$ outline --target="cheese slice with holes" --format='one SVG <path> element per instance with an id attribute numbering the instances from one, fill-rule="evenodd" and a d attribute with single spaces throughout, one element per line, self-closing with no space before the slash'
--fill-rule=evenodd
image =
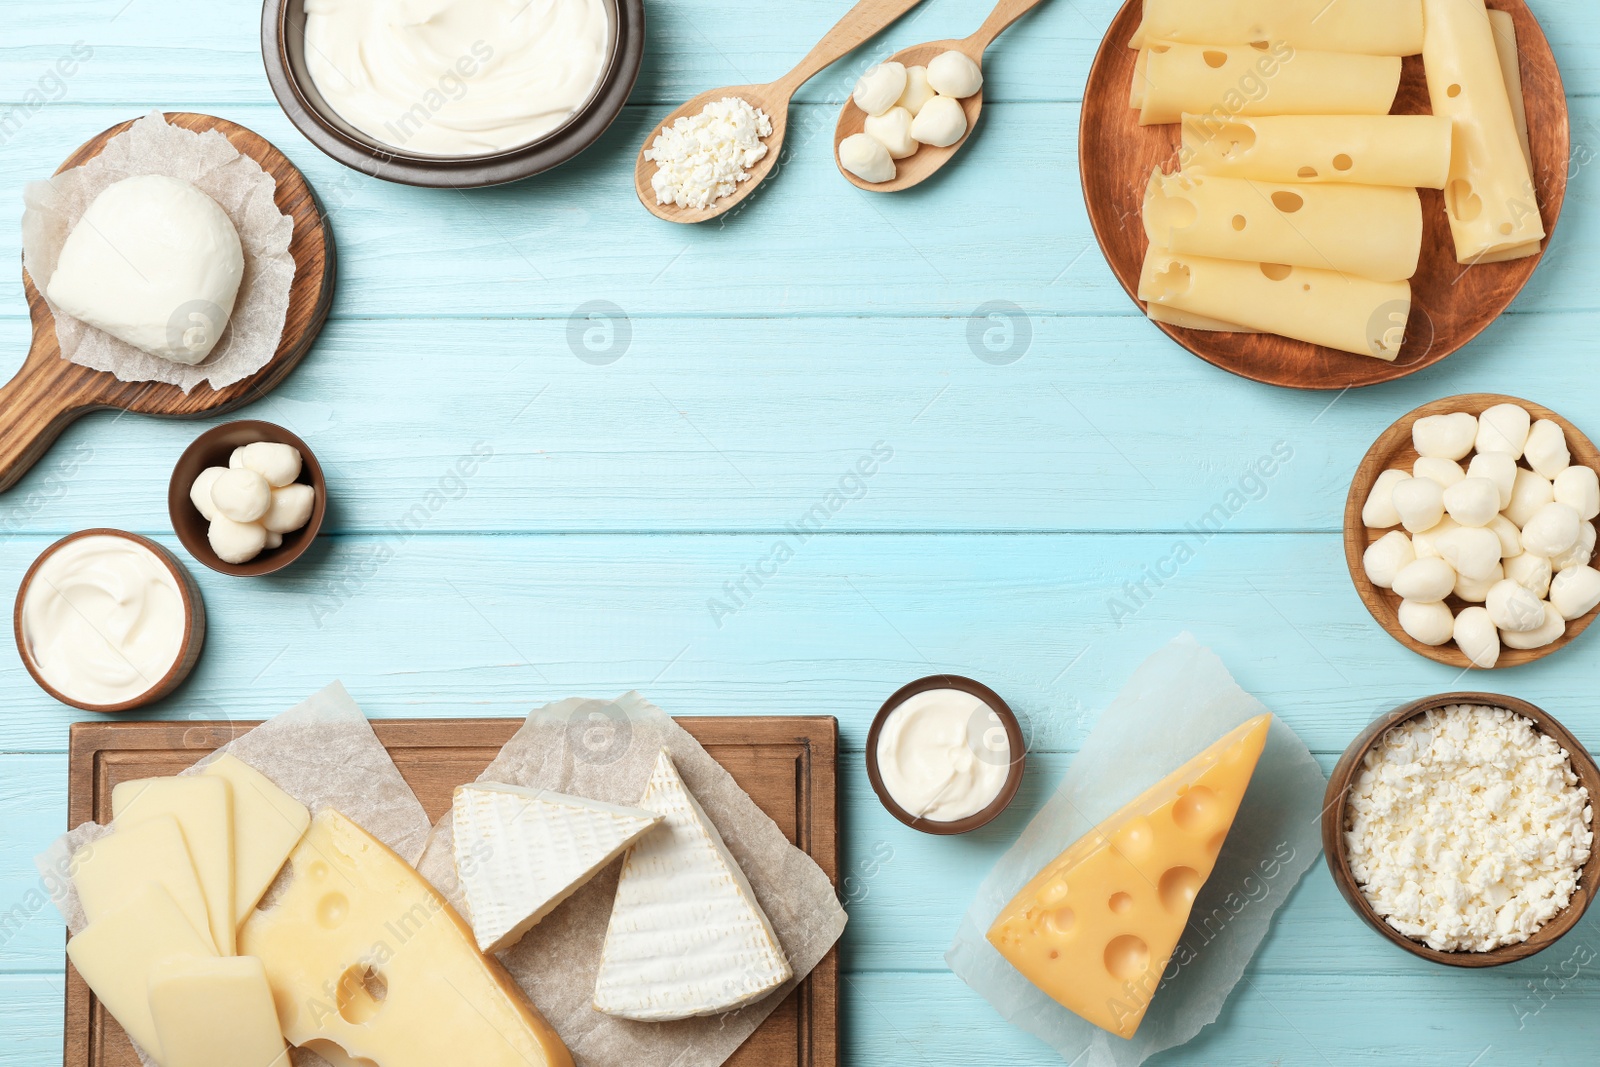
<path id="1" fill-rule="evenodd" d="M 121 825 L 112 833 L 80 848 L 73 856 L 73 881 L 89 923 L 122 907 L 129 895 L 151 883 L 163 886 L 202 939 L 215 951 L 204 894 L 177 819 L 163 815 L 134 825 Z"/>
<path id="2" fill-rule="evenodd" d="M 1454 124 L 1452 160 L 1444 201 L 1459 263 L 1469 264 L 1502 253 L 1541 241 L 1545 234 L 1527 160 L 1524 155 L 1494 35 L 1483 0 L 1424 0 L 1427 29 L 1423 55 L 1432 113 L 1449 118 Z"/>
<path id="3" fill-rule="evenodd" d="M 1278 42 L 1261 49 L 1248 45 L 1193 45 L 1154 40 L 1143 57 L 1144 73 L 1140 121 L 1142 125 L 1178 123 L 1185 114 L 1215 115 L 1223 119 L 1244 115 L 1297 114 L 1388 114 L 1397 93 L 1401 71 L 1400 58 L 1293 49 Z"/>
<path id="4" fill-rule="evenodd" d="M 1383 281 L 1402 281 L 1415 275 L 1422 243 L 1422 213 L 1420 197 L 1415 189 L 1341 184 L 1295 185 L 1182 173 L 1167 175 L 1156 169 L 1148 183 L 1143 206 L 1143 222 L 1150 244 L 1177 252 L 1226 259 L 1287 264 L 1356 275 Z"/>
<path id="5" fill-rule="evenodd" d="M 1357 354 L 1393 361 L 1402 349 L 1411 306 L 1409 282 L 1382 282 L 1330 271 L 1268 263 L 1239 262 L 1186 255 L 1152 246 L 1146 253 L 1137 297 L 1147 303 Z"/>
<path id="6" fill-rule="evenodd" d="M 242 923 L 269 887 L 309 824 L 309 810 L 254 768 L 233 756 L 224 754 L 206 767 L 201 774 L 229 781 L 232 788 L 235 871 L 235 911 L 237 922 Z"/>
<path id="7" fill-rule="evenodd" d="M 456 788 L 453 799 L 453 846 L 457 872 L 477 941 L 486 954 L 510 947 L 569 896 L 662 820 L 653 812 L 540 790 L 495 783 L 477 783 Z"/>
<path id="8" fill-rule="evenodd" d="M 594 1008 L 607 1014 L 643 1021 L 665 1021 L 730 1011 L 766 996 L 793 976 L 786 956 L 744 873 L 679 775 L 668 751 L 662 750 L 639 806 L 664 816 L 663 824 L 640 840 L 626 856 L 606 936 L 594 997 Z"/>
<path id="9" fill-rule="evenodd" d="M 1192 43 L 1209 43 L 1217 41 L 1282 42 L 1297 48 L 1397 57 L 1420 53 L 1425 39 L 1421 0 L 1196 0 L 1145 0 L 1143 19 L 1129 46 L 1142 49 L 1148 40 L 1168 40 Z"/>
<path id="10" fill-rule="evenodd" d="M 1451 157 L 1452 124 L 1445 118 L 1428 115 L 1331 115 L 1218 117 L 1186 114 L 1181 124 L 1182 140 L 1180 158 L 1184 172 L 1283 183 L 1348 183 L 1360 185 L 1443 189 L 1446 183 Z"/>
<path id="11" fill-rule="evenodd" d="M 278 1023 L 274 1002 L 261 962 L 251 956 L 207 958 L 167 958 L 152 968 L 147 986 L 150 1010 L 161 1048 L 161 1067 L 290 1067 L 289 1052 Z"/>
<path id="12" fill-rule="evenodd" d="M 409 864 L 338 811 L 321 809 L 290 858 L 286 883 L 265 908 L 258 908 L 239 930 L 240 953 L 258 957 L 264 965 L 286 1039 L 340 1065 L 370 1062 L 385 1067 L 437 1067 L 441 1064 L 470 1064 L 474 1067 L 571 1067 L 573 1061 L 565 1046 L 500 965 L 477 950 L 469 927 L 443 898 Z"/>
<path id="13" fill-rule="evenodd" d="M 1270 726 L 1270 714 L 1248 720 L 1153 786 L 1067 849 L 1024 886 L 1000 913 L 986 935 L 1001 955 L 1043 992 L 1096 1026 L 1128 1039 L 1137 1031 L 1186 924 L 1196 896 L 1212 872 L 1263 749 Z"/>
<path id="14" fill-rule="evenodd" d="M 198 776 L 141 779 L 119 783 L 113 788 L 112 801 L 115 824 L 120 829 L 165 816 L 173 817 L 180 827 L 205 897 L 212 941 L 221 955 L 234 955 L 236 935 L 234 883 L 234 842 L 232 820 L 232 786 L 221 778 Z"/>

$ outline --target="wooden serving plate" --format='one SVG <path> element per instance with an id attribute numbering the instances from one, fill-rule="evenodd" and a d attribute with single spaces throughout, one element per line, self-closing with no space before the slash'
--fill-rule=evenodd
<path id="1" fill-rule="evenodd" d="M 1502 707 L 1531 720 L 1540 732 L 1554 739 L 1568 754 L 1574 772 L 1591 798 L 1600 796 L 1600 770 L 1581 743 L 1554 718 L 1536 706 L 1516 698 L 1479 692 L 1452 692 L 1410 702 L 1374 720 L 1346 749 L 1332 772 L 1325 795 L 1321 830 L 1325 858 L 1335 883 L 1354 911 L 1370 926 L 1398 947 L 1431 962 L 1466 968 L 1493 967 L 1522 960 L 1550 946 L 1578 924 L 1593 899 L 1596 884 L 1600 877 L 1600 848 L 1592 849 L 1568 906 L 1526 941 L 1483 952 L 1443 952 L 1407 937 L 1387 924 L 1368 903 L 1348 863 L 1344 834 L 1346 798 L 1366 754 L 1393 726 L 1431 710 L 1458 703 Z"/>
<path id="2" fill-rule="evenodd" d="M 1375 587 L 1364 573 L 1363 556 L 1368 546 L 1390 531 L 1366 529 L 1361 514 L 1376 478 L 1386 469 L 1398 467 L 1409 471 L 1418 457 L 1412 441 L 1412 424 L 1421 417 L 1463 411 L 1477 416 L 1495 404 L 1514 403 L 1526 409 L 1535 421 L 1546 418 L 1561 425 L 1573 463 L 1588 466 L 1600 473 L 1600 450 L 1576 427 L 1556 412 L 1521 398 L 1496 394 L 1464 394 L 1431 402 L 1413 410 L 1392 424 L 1371 446 L 1355 473 L 1347 498 L 1344 515 L 1344 545 L 1347 564 L 1354 585 L 1370 613 L 1391 636 L 1418 654 L 1451 666 L 1477 669 L 1453 642 L 1432 647 L 1415 640 L 1400 627 L 1397 614 L 1401 598 L 1391 591 Z M 1543 648 L 1524 650 L 1502 647 L 1495 669 L 1520 665 L 1542 658 L 1564 647 L 1586 629 L 1600 611 L 1600 606 L 1578 619 L 1568 621 L 1564 635 Z M 1455 615 L 1468 605 L 1453 595 L 1445 601 Z M 1600 534 L 1600 517 L 1592 521 Z"/>
<path id="3" fill-rule="evenodd" d="M 81 366 L 61 358 L 54 318 L 31 277 L 24 270 L 23 281 L 33 327 L 31 349 L 20 371 L 0 389 L 0 493 L 14 486 L 72 422 L 92 410 L 118 409 L 162 417 L 194 418 L 228 412 L 261 398 L 282 381 L 309 349 L 327 317 L 333 300 L 336 260 L 332 230 L 309 182 L 277 148 L 253 131 L 224 119 L 195 113 L 165 113 L 167 123 L 197 132 L 216 129 L 240 152 L 255 160 L 276 182 L 275 204 L 295 221 L 290 250 L 296 264 L 282 336 L 272 360 L 253 375 L 219 391 L 202 382 L 187 394 L 166 382 L 122 382 L 110 373 Z M 55 173 L 80 166 L 99 155 L 108 141 L 134 124 L 132 119 L 104 131 L 76 150 Z"/>
<path id="4" fill-rule="evenodd" d="M 696 738 L 800 849 L 804 850 L 837 883 L 839 834 L 836 783 L 837 721 L 831 717 L 687 717 L 674 720 Z M 68 827 L 90 820 L 110 821 L 112 788 L 121 781 L 177 773 L 258 722 L 76 722 L 70 732 Z M 434 822 L 449 809 L 454 786 L 475 780 L 524 722 L 521 718 L 375 721 L 374 730 Z M 838 1060 L 838 952 L 837 945 L 726 1062 L 734 1067 L 836 1067 Z M 66 966 L 64 1061 L 66 1067 L 139 1067 L 130 1042 L 69 962 Z"/>
<path id="5" fill-rule="evenodd" d="M 1404 348 L 1393 363 L 1268 334 L 1218 333 L 1154 324 L 1185 349 L 1226 371 L 1269 384 L 1306 389 L 1341 389 L 1399 379 L 1440 361 L 1478 336 L 1520 293 L 1544 254 L 1499 264 L 1458 265 L 1440 190 L 1421 189 L 1424 231 L 1418 274 L 1411 280 L 1413 301 Z M 1181 137 L 1179 124 L 1141 127 L 1128 99 L 1137 52 L 1126 46 L 1142 18 L 1142 0 L 1126 0 L 1103 40 L 1089 74 L 1081 116 L 1079 154 L 1083 191 L 1094 233 L 1115 276 L 1142 310 L 1137 291 L 1147 242 L 1141 223 L 1142 198 L 1153 168 L 1176 170 Z M 1488 7 L 1512 13 L 1515 24 L 1534 166 L 1534 179 L 1548 244 L 1560 214 L 1567 188 L 1570 145 L 1567 105 L 1556 61 L 1538 22 L 1523 0 L 1489 0 Z M 1431 114 L 1421 56 L 1406 57 L 1394 114 Z"/>

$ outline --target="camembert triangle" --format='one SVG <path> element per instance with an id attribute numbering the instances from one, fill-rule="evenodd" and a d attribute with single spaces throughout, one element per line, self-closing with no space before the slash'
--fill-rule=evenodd
<path id="1" fill-rule="evenodd" d="M 1211 873 L 1265 744 L 1272 717 L 1264 714 L 1245 722 L 1155 785 L 1062 853 L 1017 893 L 988 930 L 987 938 L 1014 967 L 1049 996 L 1091 1023 L 1127 1039 L 1137 1031 L 1186 924 L 1196 895 Z"/>
<path id="2" fill-rule="evenodd" d="M 497 952 L 513 944 L 602 868 L 662 820 L 652 812 L 547 791 L 494 783 L 477 783 L 456 788 L 453 803 L 454 857 L 478 946 L 486 953 Z"/>
<path id="3" fill-rule="evenodd" d="M 609 1015 L 645 1021 L 673 1020 L 730 1011 L 763 997 L 792 977 L 791 967 L 743 872 L 679 774 L 668 752 L 663 748 L 639 806 L 662 815 L 665 822 L 634 845 L 625 859 L 607 932 L 594 997 L 594 1008 Z"/>

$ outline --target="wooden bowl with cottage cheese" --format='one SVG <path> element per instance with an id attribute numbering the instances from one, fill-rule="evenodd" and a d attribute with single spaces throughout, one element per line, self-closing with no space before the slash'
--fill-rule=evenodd
<path id="1" fill-rule="evenodd" d="M 1531 723 L 1531 744 L 1518 766 L 1532 775 L 1539 769 L 1530 761 L 1555 759 L 1543 738 L 1564 752 L 1574 780 L 1563 785 L 1569 829 L 1574 829 L 1600 792 L 1600 767 L 1571 733 L 1546 711 L 1518 698 L 1478 692 L 1451 692 L 1407 703 L 1376 719 L 1347 747 L 1330 776 L 1322 818 L 1323 849 L 1336 886 L 1359 917 L 1386 939 L 1415 956 L 1449 966 L 1476 968 L 1496 966 L 1527 958 L 1550 946 L 1580 922 L 1600 882 L 1600 846 L 1592 839 L 1593 823 L 1584 823 L 1591 836 L 1585 856 L 1580 848 L 1572 852 L 1565 866 L 1576 870 L 1576 883 L 1566 903 L 1523 940 L 1481 950 L 1466 947 L 1444 950 L 1403 932 L 1388 922 L 1368 894 L 1373 883 L 1405 884 L 1407 880 L 1427 885 L 1429 874 L 1411 865 L 1374 863 L 1367 845 L 1372 825 L 1387 826 L 1393 835 L 1407 831 L 1402 815 L 1423 812 L 1397 794 L 1380 795 L 1381 784 L 1362 779 L 1370 755 L 1379 764 L 1415 766 L 1422 776 L 1439 767 L 1435 781 L 1467 785 L 1467 789 L 1450 791 L 1474 799 L 1455 812 L 1445 808 L 1446 819 L 1434 818 L 1434 826 L 1467 827 L 1471 844 L 1485 848 L 1485 857 L 1466 859 L 1470 868 L 1488 858 L 1486 871 L 1511 854 L 1510 841 L 1493 842 L 1492 821 L 1483 817 L 1484 809 L 1503 811 L 1524 802 L 1539 807 L 1538 783 L 1530 777 L 1497 783 L 1495 766 L 1444 768 L 1450 744 L 1474 752 L 1491 751 L 1496 738 L 1510 744 L 1520 728 L 1513 719 L 1500 728 L 1498 718 L 1481 720 L 1488 725 L 1479 736 L 1454 735 L 1432 745 L 1424 758 L 1407 764 L 1406 735 L 1390 731 L 1415 729 L 1428 722 L 1428 714 L 1461 705 L 1475 710 L 1502 709 Z M 1529 834 L 1529 843 L 1559 840 L 1562 835 Z M 1496 927 L 1482 930 L 1492 941 L 1503 939 Z M 1365 866 L 1373 876 L 1367 883 L 1357 875 Z M 1588 793 L 1587 799 L 1572 797 L 1580 787 Z M 1514 894 L 1509 903 L 1526 902 L 1522 894 Z M 1435 716 L 1435 737 L 1445 733 Z M 1475 774 L 1488 774 L 1488 782 L 1473 780 Z M 1396 759 L 1384 761 L 1385 746 Z M 1454 879 L 1471 891 L 1470 880 Z"/>

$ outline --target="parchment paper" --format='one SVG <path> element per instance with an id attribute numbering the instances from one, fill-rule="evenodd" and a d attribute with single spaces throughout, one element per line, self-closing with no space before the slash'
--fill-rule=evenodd
<path id="1" fill-rule="evenodd" d="M 1280 720 L 1274 719 L 1251 785 L 1215 868 L 1196 901 L 1188 927 L 1137 1034 L 1129 1041 L 1102 1031 L 1046 996 L 1006 962 L 984 935 L 1013 894 L 1070 844 L 1240 723 L 1268 710 L 1237 685 L 1217 656 L 1185 632 L 1145 662 L 1098 721 L 1052 797 L 985 879 L 945 958 L 953 971 L 1015 1024 L 1051 1044 L 1073 1067 L 1135 1067 L 1156 1053 L 1184 1043 L 1216 1019 L 1287 895 L 1320 853 L 1320 808 L 1326 781 L 1306 745 Z"/>
<path id="2" fill-rule="evenodd" d="M 664 1023 L 644 1023 L 608 1017 L 592 1009 L 593 989 L 621 862 L 611 864 L 499 957 L 569 1047 L 579 1067 L 718 1067 L 823 957 L 843 932 L 847 917 L 829 880 L 818 865 L 788 839 L 694 738 L 636 692 L 612 701 L 569 699 L 537 709 L 479 778 L 629 805 L 638 803 L 661 747 L 667 748 L 683 777 L 746 874 L 794 969 L 794 979 L 757 1003 L 726 1015 Z M 452 822 L 448 814 L 438 824 L 418 869 L 466 915 L 454 868 Z"/>
<path id="3" fill-rule="evenodd" d="M 296 265 L 289 251 L 294 219 L 281 213 L 274 202 L 275 182 L 255 161 L 239 152 L 215 129 L 199 133 L 168 125 L 159 111 L 153 111 L 107 143 L 102 153 L 82 166 L 25 187 L 22 231 L 25 268 L 42 294 L 54 273 L 66 238 L 97 195 L 113 183 L 135 175 L 158 174 L 189 182 L 218 202 L 237 229 L 245 255 L 244 272 L 235 306 L 223 335 L 202 365 L 190 366 L 155 357 L 67 315 L 49 301 L 63 358 L 92 369 L 112 372 L 121 381 L 156 381 L 176 385 L 187 393 L 204 380 L 217 390 L 250 376 L 270 362 L 281 339 Z"/>

